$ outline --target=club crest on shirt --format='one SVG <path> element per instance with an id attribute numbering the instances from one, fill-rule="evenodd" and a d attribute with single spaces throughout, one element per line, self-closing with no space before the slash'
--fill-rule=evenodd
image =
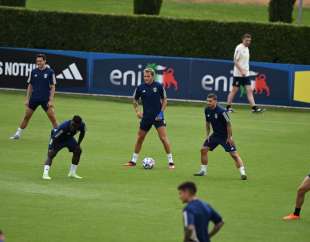
<path id="1" fill-rule="evenodd" d="M 218 117 L 218 114 L 216 112 L 214 115 L 215 119 L 219 118 Z"/>
<path id="2" fill-rule="evenodd" d="M 44 74 L 44 75 L 45 80 L 48 76 L 48 74 Z"/>
<path id="3" fill-rule="evenodd" d="M 35 74 L 34 77 L 37 77 L 39 75 Z"/>
<path id="4" fill-rule="evenodd" d="M 157 91 L 157 87 L 154 87 L 153 90 L 154 93 L 158 92 Z"/>
<path id="5" fill-rule="evenodd" d="M 146 93 L 146 90 L 142 90 L 142 93 Z"/>

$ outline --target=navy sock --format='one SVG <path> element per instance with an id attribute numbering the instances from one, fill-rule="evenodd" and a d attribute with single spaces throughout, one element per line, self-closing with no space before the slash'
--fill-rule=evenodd
<path id="1" fill-rule="evenodd" d="M 300 214 L 301 208 L 295 208 L 294 215 L 299 216 Z"/>

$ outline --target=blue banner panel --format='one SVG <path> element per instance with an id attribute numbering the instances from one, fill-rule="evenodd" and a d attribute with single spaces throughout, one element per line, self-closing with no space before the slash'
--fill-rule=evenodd
<path id="1" fill-rule="evenodd" d="M 36 54 L 41 53 L 46 54 L 47 58 L 47 63 L 55 72 L 57 84 L 56 89 L 61 91 L 82 92 L 86 92 L 88 80 L 87 72 L 87 58 L 74 57 L 69 55 L 69 52 L 38 50 L 32 50 L 5 48 L 0 48 L 0 87 L 15 88 L 26 88 L 28 76 L 33 69 L 36 68 L 35 59 Z"/>
<path id="2" fill-rule="evenodd" d="M 216 93 L 220 101 L 225 102 L 232 88 L 233 78 L 233 62 L 225 60 L 165 57 L 137 55 L 69 51 L 36 49 L 0 48 L 0 87 L 9 88 L 26 88 L 26 81 L 29 74 L 35 66 L 35 56 L 38 52 L 47 54 L 48 63 L 55 72 L 57 81 L 57 90 L 71 92 L 83 92 L 125 96 L 131 96 L 137 86 L 143 82 L 143 68 L 152 67 L 156 72 L 156 80 L 166 87 L 168 98 L 186 100 L 205 100 L 209 93 Z M 251 62 L 251 87 L 254 91 L 255 99 L 258 104 L 278 105 L 302 107 L 310 107 L 310 66 L 266 63 L 260 62 Z M 247 103 L 246 90 L 241 90 L 237 95 L 234 102 Z"/>
<path id="3" fill-rule="evenodd" d="M 208 93 L 212 92 L 217 94 L 220 101 L 227 101 L 227 96 L 232 88 L 233 78 L 233 66 L 232 62 L 222 61 L 194 60 L 192 62 L 189 91 L 190 91 L 189 97 L 190 99 L 199 100 L 205 99 Z M 260 104 L 289 105 L 290 99 L 289 85 L 290 85 L 289 77 L 290 75 L 289 71 L 285 71 L 280 69 L 263 67 L 253 64 L 251 66 L 251 74 L 252 88 L 254 92 L 256 102 Z M 242 103 L 247 102 L 247 98 L 245 93 L 239 92 L 234 101 Z"/>
<path id="4" fill-rule="evenodd" d="M 152 67 L 156 72 L 156 81 L 160 82 L 166 89 L 169 98 L 185 99 L 188 95 L 188 81 L 190 68 L 189 67 L 189 61 L 180 59 L 158 58 L 137 58 L 133 59 L 123 58 L 119 58 L 115 59 L 110 59 L 94 60 L 93 82 L 90 88 L 90 90 L 98 93 L 129 96 L 133 94 L 135 88 L 143 82 L 143 70 L 147 67 Z"/>

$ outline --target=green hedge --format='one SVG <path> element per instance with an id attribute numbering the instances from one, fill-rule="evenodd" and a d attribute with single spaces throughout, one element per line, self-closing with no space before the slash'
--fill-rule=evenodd
<path id="1" fill-rule="evenodd" d="M 252 60 L 263 61 L 276 61 L 285 63 L 310 64 L 310 53 L 309 49 L 310 37 L 310 28 L 293 26 L 282 24 L 267 24 L 243 22 L 219 22 L 203 20 L 190 20 L 140 16 L 121 16 L 74 13 L 34 11 L 2 7 L 0 11 L 0 22 L 5 23 L 0 29 L 0 46 L 77 50 L 120 53 L 127 53 L 172 56 L 203 57 L 211 58 L 232 59 L 234 48 L 239 43 L 241 35 L 249 31 L 253 36 L 253 44 L 251 50 Z"/>
<path id="2" fill-rule="evenodd" d="M 0 6 L 18 6 L 25 7 L 26 5 L 26 0 L 0 0 Z"/>

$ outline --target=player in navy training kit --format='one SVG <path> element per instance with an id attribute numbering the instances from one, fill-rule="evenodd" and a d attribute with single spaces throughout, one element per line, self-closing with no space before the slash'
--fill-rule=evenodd
<path id="1" fill-rule="evenodd" d="M 25 115 L 19 127 L 16 132 L 10 139 L 20 139 L 22 132 L 27 126 L 34 112 L 38 106 L 41 106 L 46 113 L 52 124 L 53 128 L 57 128 L 57 123 L 54 110 L 54 99 L 56 80 L 55 74 L 53 70 L 46 65 L 46 56 L 43 54 L 38 54 L 36 57 L 36 63 L 37 67 L 30 73 L 27 83 L 28 83 L 26 99 L 25 103 L 26 107 Z"/>
<path id="2" fill-rule="evenodd" d="M 134 101 L 133 103 L 136 114 L 139 119 L 141 119 L 140 126 L 137 139 L 135 146 L 134 152 L 131 160 L 124 165 L 131 167 L 135 166 L 138 159 L 138 155 L 141 150 L 143 142 L 148 132 L 153 125 L 156 128 L 160 139 L 164 146 L 165 150 L 167 154 L 169 168 L 173 169 L 175 168 L 171 151 L 169 140 L 167 136 L 166 128 L 166 124 L 164 118 L 164 111 L 167 105 L 167 100 L 166 93 L 163 87 L 160 83 L 154 81 L 155 73 L 154 69 L 148 68 L 144 69 L 144 83 L 138 86 L 135 91 L 134 96 Z M 139 111 L 139 100 L 143 101 L 142 102 L 143 108 L 143 113 Z"/>
<path id="3" fill-rule="evenodd" d="M 197 190 L 196 185 L 192 182 L 185 182 L 178 186 L 180 200 L 184 203 L 187 203 L 186 207 L 183 209 L 184 225 L 184 242 L 210 242 L 210 238 L 214 236 L 221 229 L 224 224 L 222 217 L 208 204 L 197 198 L 196 195 Z M 215 223 L 213 228 L 209 233 L 209 223 L 211 222 Z"/>
<path id="4" fill-rule="evenodd" d="M 69 177 L 80 179 L 83 178 L 76 174 L 77 167 L 79 163 L 82 150 L 80 146 L 84 138 L 86 130 L 86 126 L 81 117 L 77 115 L 75 115 L 72 120 L 65 121 L 56 128 L 51 131 L 51 137 L 48 149 L 47 159 L 44 166 L 43 179 L 50 180 L 49 171 L 52 164 L 53 159 L 61 149 L 66 148 L 73 153 L 72 162 L 68 176 Z M 80 132 L 79 137 L 77 142 L 74 137 L 78 132 Z"/>
<path id="5" fill-rule="evenodd" d="M 214 94 L 209 94 L 207 100 L 207 106 L 205 111 L 207 138 L 204 143 L 201 149 L 201 168 L 199 172 L 194 175 L 197 176 L 203 176 L 207 174 L 208 156 L 208 150 L 213 151 L 219 144 L 224 148 L 227 153 L 228 151 L 233 159 L 234 159 L 236 167 L 239 169 L 241 176 L 242 181 L 247 179 L 244 165 L 242 160 L 237 151 L 232 137 L 232 129 L 231 122 L 226 110 L 217 104 L 217 96 Z M 211 125 L 213 132 L 210 136 Z"/>

